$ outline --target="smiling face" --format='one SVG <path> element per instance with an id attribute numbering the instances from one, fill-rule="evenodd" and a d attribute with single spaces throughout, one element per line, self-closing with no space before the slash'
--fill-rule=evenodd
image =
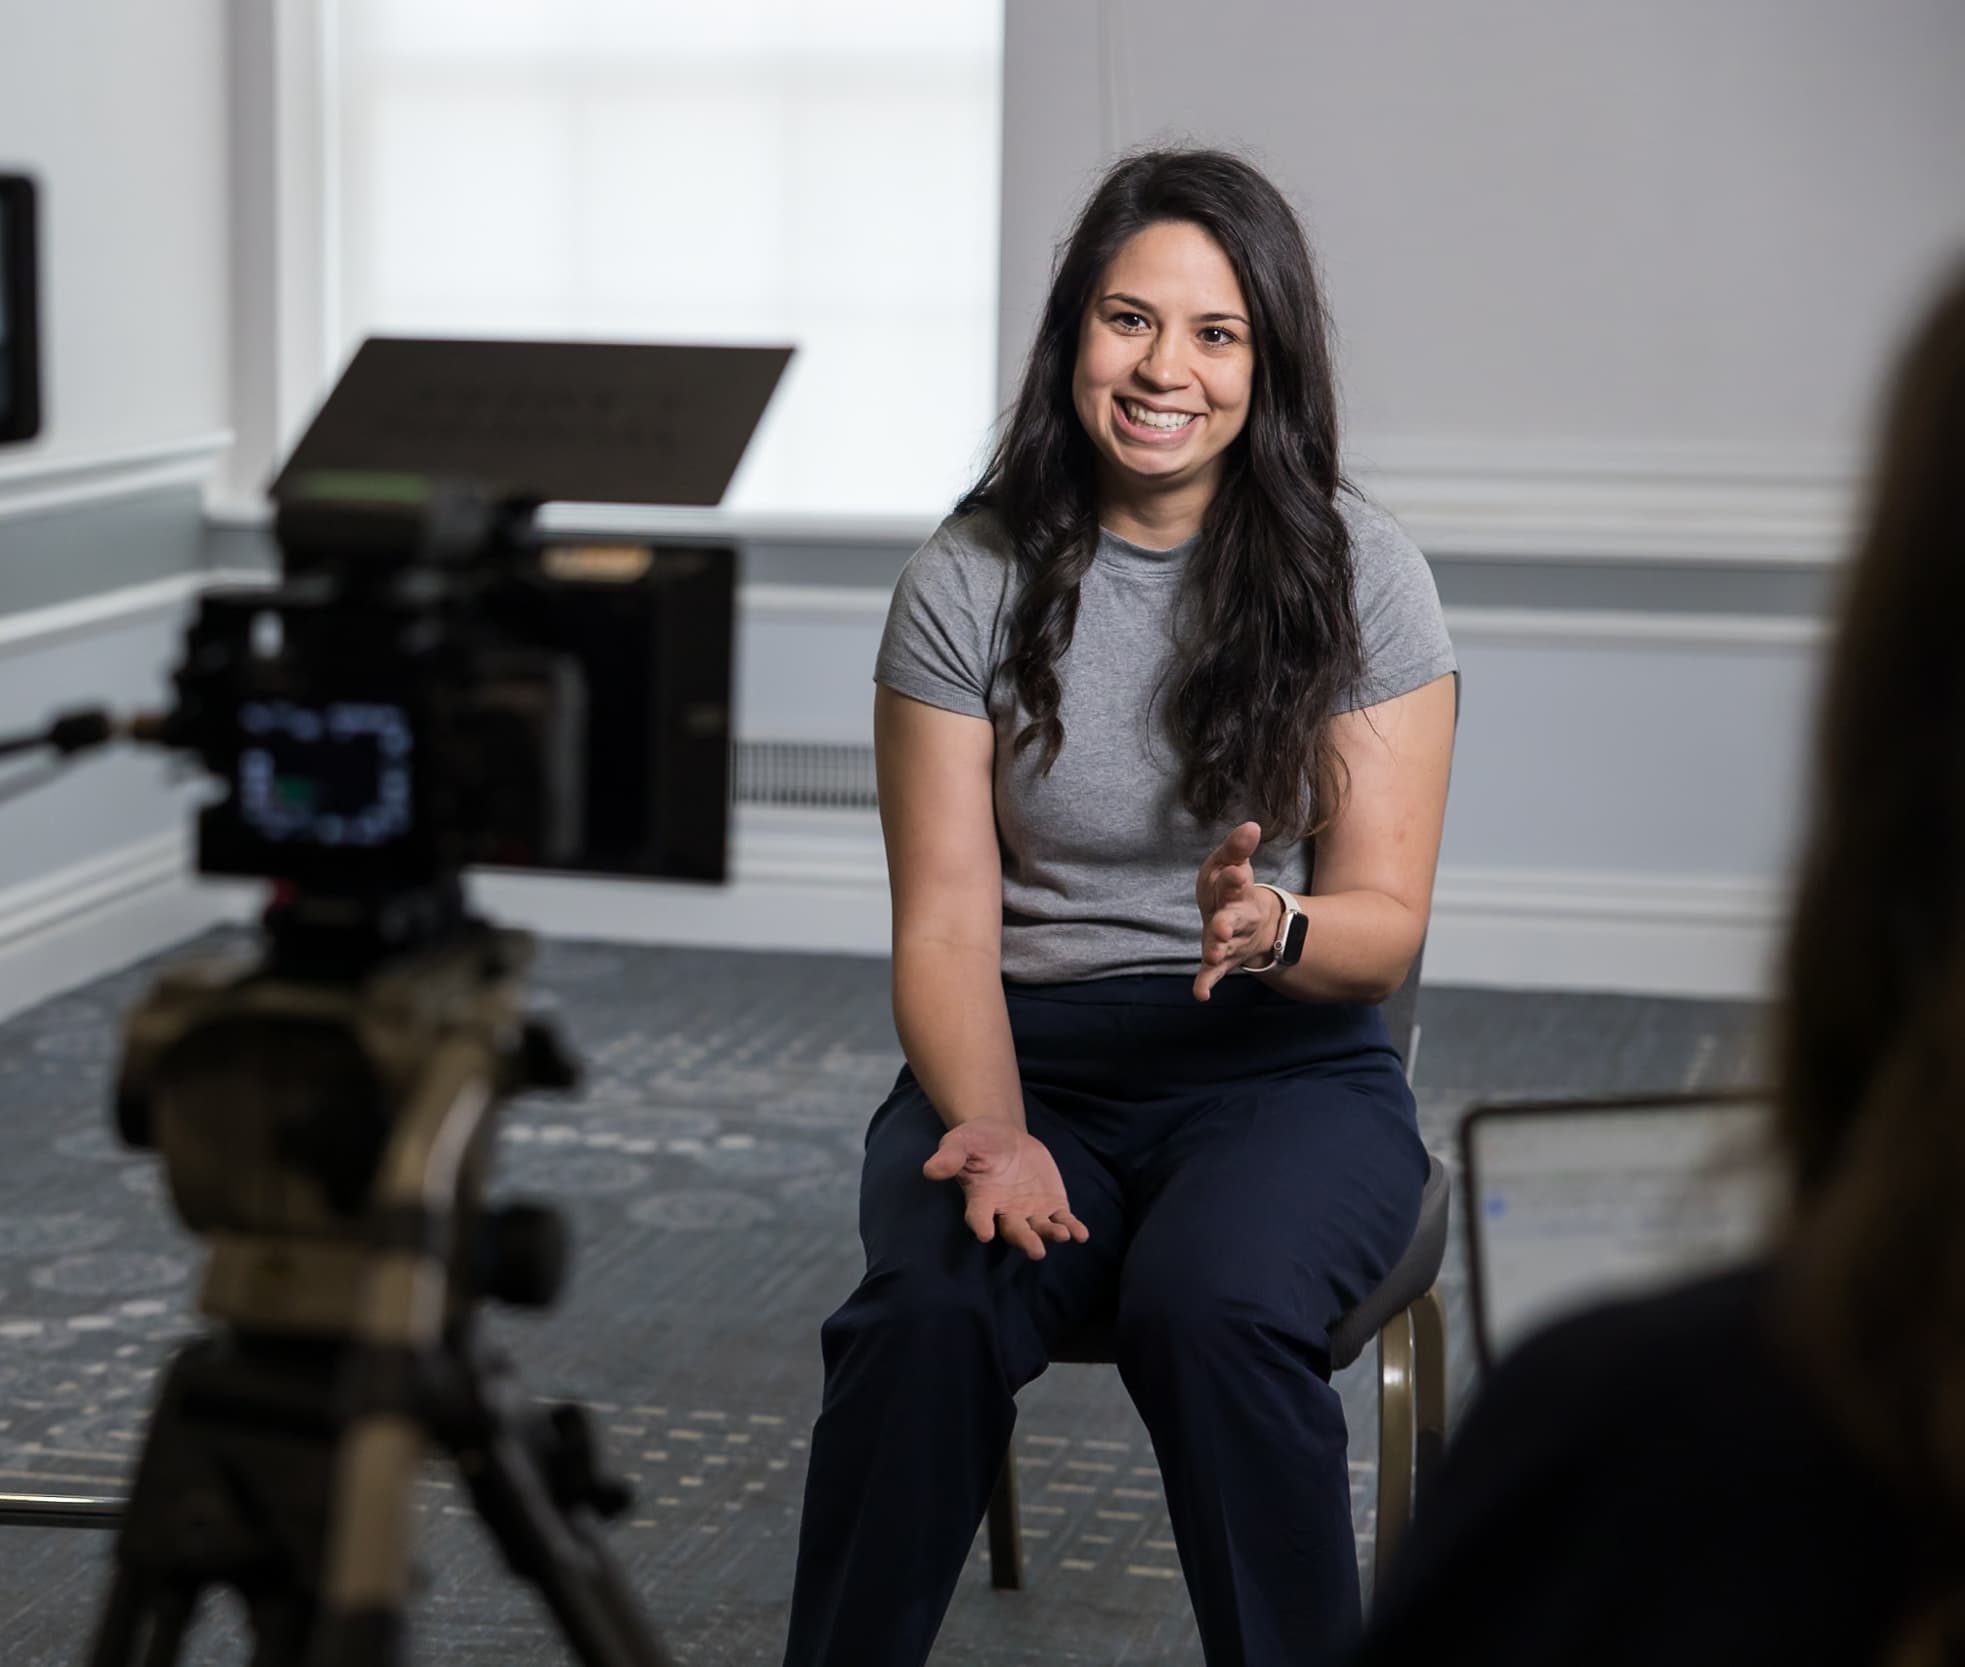
<path id="1" fill-rule="evenodd" d="M 1081 326 L 1072 386 L 1075 410 L 1098 454 L 1100 518 L 1109 529 L 1142 543 L 1176 542 L 1196 531 L 1219 480 L 1225 451 L 1247 422 L 1255 363 L 1248 306 L 1228 256 L 1207 232 L 1189 221 L 1166 221 L 1147 226 L 1124 245 L 1101 277 Z"/>

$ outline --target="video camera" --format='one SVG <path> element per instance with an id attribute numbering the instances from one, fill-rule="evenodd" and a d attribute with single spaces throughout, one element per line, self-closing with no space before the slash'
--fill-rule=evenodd
<path id="1" fill-rule="evenodd" d="M 177 706 L 155 738 L 194 752 L 227 792 L 199 816 L 198 865 L 206 874 L 276 878 L 310 893 L 367 899 L 413 892 L 468 864 L 723 879 L 733 572 L 724 551 L 630 543 L 549 543 L 530 531 L 523 508 L 470 490 L 324 475 L 281 506 L 275 523 L 286 575 L 278 588 L 217 591 L 204 597 L 176 677 Z"/>
<path id="2" fill-rule="evenodd" d="M 787 350 L 375 339 L 365 344 L 273 486 L 282 583 L 207 592 L 188 635 L 173 710 L 151 737 L 195 753 L 226 792 L 199 816 L 198 866 L 208 874 L 275 878 L 308 897 L 372 901 L 422 892 L 468 864 L 717 881 L 725 876 L 735 555 L 727 547 L 646 539 L 545 536 L 532 523 L 543 500 L 715 503 L 786 361 Z"/>
<path id="3" fill-rule="evenodd" d="M 95 1667 L 166 1667 L 178 1657 L 211 1584 L 239 1590 L 267 1667 L 392 1667 L 405 1653 L 415 1483 L 426 1450 L 450 1455 L 511 1568 L 536 1586 L 577 1655 L 593 1667 L 666 1667 L 668 1659 L 596 1530 L 627 1503 L 577 1402 L 542 1411 L 475 1322 L 482 1300 L 550 1306 L 565 1271 L 564 1232 L 550 1207 L 488 1197 L 498 1108 L 514 1093 L 571 1086 L 577 1071 L 548 1023 L 525 1009 L 530 940 L 467 909 L 461 870 L 473 865 L 719 881 L 726 871 L 735 550 L 703 539 L 544 533 L 535 516 L 543 503 L 716 504 L 789 358 L 789 349 L 372 339 L 361 347 L 273 485 L 279 576 L 205 591 L 186 636 L 169 709 L 130 720 L 77 712 L 0 750 L 74 752 L 123 736 L 195 755 L 219 790 L 197 818 L 201 871 L 273 880 L 262 949 L 168 968 L 130 1012 L 117 1078 L 115 1122 L 127 1143 L 159 1152 L 176 1214 L 208 1247 L 198 1304 L 211 1325 L 165 1368 L 129 1501 L 0 1498 L 0 1521 L 116 1525 L 116 1568 L 90 1659 Z"/>

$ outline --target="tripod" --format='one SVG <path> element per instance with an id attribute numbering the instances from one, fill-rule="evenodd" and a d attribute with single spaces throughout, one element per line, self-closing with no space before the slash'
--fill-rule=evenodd
<path id="1" fill-rule="evenodd" d="M 589 1423 L 579 1406 L 532 1407 L 505 1360 L 479 1340 L 472 1319 L 480 1296 L 544 1307 L 557 1295 L 565 1258 L 558 1217 L 538 1206 L 484 1207 L 495 1107 L 516 1088 L 570 1085 L 574 1073 L 551 1031 L 522 1013 L 520 979 L 531 940 L 465 920 L 453 894 L 438 899 L 408 948 L 377 948 L 373 927 L 268 912 L 274 947 L 264 964 L 192 967 L 167 974 L 131 1015 L 118 1094 L 117 1120 L 130 1143 L 160 1149 L 177 1212 L 210 1246 L 199 1302 L 217 1324 L 173 1357 L 146 1433 L 91 1660 L 94 1667 L 166 1667 L 176 1659 L 208 1587 L 227 1584 L 241 1593 L 254 1637 L 253 1667 L 395 1667 L 405 1656 L 405 1608 L 413 1587 L 413 1487 L 427 1451 L 449 1455 L 510 1569 L 536 1587 L 577 1657 L 592 1667 L 669 1667 L 597 1530 L 628 1504 L 628 1489 L 603 1475 Z"/>

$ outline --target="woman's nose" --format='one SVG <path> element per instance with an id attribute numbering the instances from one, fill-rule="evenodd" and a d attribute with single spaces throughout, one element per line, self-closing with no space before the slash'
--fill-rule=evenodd
<path id="1" fill-rule="evenodd" d="M 1175 342 L 1164 337 L 1155 341 L 1142 358 L 1137 369 L 1141 379 L 1157 387 L 1168 388 L 1182 385 L 1187 379 L 1184 358 Z"/>

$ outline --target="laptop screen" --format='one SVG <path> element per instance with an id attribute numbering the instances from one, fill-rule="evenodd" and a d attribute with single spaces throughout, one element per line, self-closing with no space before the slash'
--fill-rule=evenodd
<path id="1" fill-rule="evenodd" d="M 1746 1259 L 1763 1244 L 1777 1194 L 1777 1175 L 1768 1140 L 1770 1107 L 1764 1095 L 1725 1095 L 1485 1105 L 1471 1111 L 1462 1127 L 1471 1285 L 1480 1357 L 1490 1363 L 1539 1326 L 1575 1309 L 1715 1270 Z"/>

